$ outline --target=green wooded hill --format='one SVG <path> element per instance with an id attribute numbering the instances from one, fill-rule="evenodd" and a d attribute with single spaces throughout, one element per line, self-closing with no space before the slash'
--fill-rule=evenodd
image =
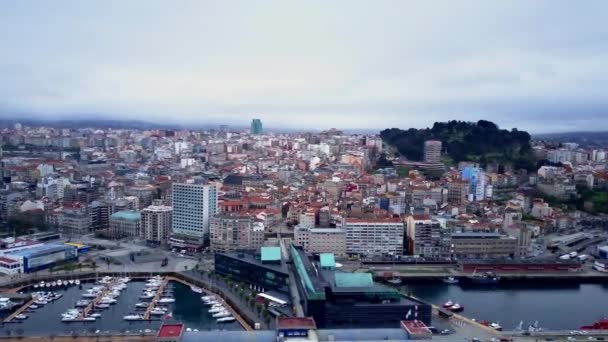
<path id="1" fill-rule="evenodd" d="M 396 148 L 401 155 L 411 160 L 422 160 L 424 141 L 434 139 L 442 141 L 444 153 L 455 163 L 462 161 L 471 161 L 478 162 L 483 165 L 493 162 L 503 165 L 510 165 L 517 169 L 522 168 L 530 170 L 535 169 L 535 161 L 530 142 L 531 137 L 527 132 L 514 129 L 510 130 L 500 129 L 497 125 L 489 121 L 481 120 L 475 123 L 462 121 L 436 122 L 432 128 L 403 130 L 396 128 L 384 129 L 380 134 L 385 143 Z"/>

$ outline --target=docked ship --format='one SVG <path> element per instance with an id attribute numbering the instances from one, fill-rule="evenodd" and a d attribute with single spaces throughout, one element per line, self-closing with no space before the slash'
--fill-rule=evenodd
<path id="1" fill-rule="evenodd" d="M 591 325 L 582 326 L 580 329 L 583 330 L 608 330 L 608 318 L 603 318 L 596 322 Z"/>
<path id="2" fill-rule="evenodd" d="M 465 277 L 466 281 L 472 284 L 489 285 L 493 285 L 498 283 L 500 279 L 500 277 L 494 273 L 493 272 L 489 272 L 479 273 L 475 272 L 469 276 Z"/>

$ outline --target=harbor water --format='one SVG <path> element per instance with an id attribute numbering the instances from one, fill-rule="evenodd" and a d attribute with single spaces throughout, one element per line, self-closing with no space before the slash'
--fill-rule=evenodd
<path id="1" fill-rule="evenodd" d="M 2 329 L 15 331 L 22 330 L 25 335 L 68 334 L 75 332 L 83 333 L 104 332 L 127 332 L 153 331 L 157 330 L 161 323 L 162 316 L 150 321 L 125 321 L 123 316 L 133 313 L 139 313 L 143 315 L 143 311 L 137 311 L 135 304 L 142 301 L 139 297 L 142 292 L 145 283 L 141 281 L 131 281 L 118 298 L 118 302 L 105 310 L 98 311 L 102 317 L 92 322 L 61 322 L 61 314 L 74 307 L 76 302 L 81 299 L 85 290 L 94 287 L 93 283 L 82 284 L 82 289 L 75 285 L 65 288 L 58 287 L 41 289 L 30 288 L 23 292 L 35 292 L 40 290 L 57 292 L 63 295 L 60 299 L 24 313 L 30 317 L 22 321 L 14 320 L 9 323 L 3 323 Z M 208 308 L 201 303 L 201 294 L 193 292 L 190 287 L 176 282 L 172 282 L 166 287 L 172 291 L 175 302 L 169 305 L 173 316 L 172 321 L 178 321 L 184 323 L 187 328 L 202 330 L 243 330 L 238 322 L 224 323 L 219 323 L 207 312 Z"/>
<path id="2" fill-rule="evenodd" d="M 451 285 L 437 282 L 425 282 L 405 284 L 401 287 L 403 291 L 423 300 L 440 306 L 450 300 L 464 306 L 464 310 L 461 314 L 467 317 L 499 323 L 506 330 L 514 330 L 522 320 L 524 330 L 531 324 L 538 320 L 540 327 L 546 330 L 567 330 L 578 329 L 582 326 L 591 324 L 603 317 L 608 316 L 608 284 L 582 283 L 584 284 L 570 283 L 560 284 L 556 281 L 552 282 L 534 282 L 502 283 L 492 286 Z"/>

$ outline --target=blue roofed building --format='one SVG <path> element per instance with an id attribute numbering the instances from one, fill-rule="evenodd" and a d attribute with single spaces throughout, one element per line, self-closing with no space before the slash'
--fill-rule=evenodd
<path id="1" fill-rule="evenodd" d="M 76 247 L 62 244 L 46 244 L 41 246 L 14 252 L 5 256 L 9 258 L 22 261 L 23 273 L 27 273 L 49 268 L 63 262 L 77 260 L 78 256 L 78 251 Z"/>

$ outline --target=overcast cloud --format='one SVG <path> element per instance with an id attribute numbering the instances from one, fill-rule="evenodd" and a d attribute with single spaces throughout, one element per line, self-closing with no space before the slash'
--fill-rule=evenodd
<path id="1" fill-rule="evenodd" d="M 0 6 L 0 118 L 17 116 L 75 118 L 75 113 L 108 118 L 142 119 L 159 122 L 247 124 L 252 117 L 260 117 L 268 128 L 345 128 L 426 127 L 435 121 L 453 119 L 467 120 L 490 119 L 507 128 L 517 127 L 535 132 L 608 129 L 608 1 L 335 1 L 122 1 L 18 1 L 4 1 Z"/>

